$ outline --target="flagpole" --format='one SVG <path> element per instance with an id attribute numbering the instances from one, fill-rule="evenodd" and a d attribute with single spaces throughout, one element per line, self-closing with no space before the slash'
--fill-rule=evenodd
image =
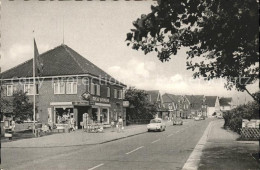
<path id="1" fill-rule="evenodd" d="M 35 54 L 33 54 L 33 118 L 34 124 L 33 128 L 34 126 L 33 133 L 36 135 L 35 131 L 36 127 L 35 129 L 36 114 L 36 106 L 35 105 L 36 99 L 35 92 L 36 94 L 35 81 Z M 34 42 L 34 37 L 33 39 L 33 44 Z M 34 31 L 33 32 L 34 34 Z"/>

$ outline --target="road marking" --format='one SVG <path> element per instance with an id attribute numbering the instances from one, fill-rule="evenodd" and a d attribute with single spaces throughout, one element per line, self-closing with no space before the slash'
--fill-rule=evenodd
<path id="1" fill-rule="evenodd" d="M 139 147 L 125 154 L 129 154 L 138 150 L 144 147 L 145 146 L 140 146 L 142 147 Z"/>
<path id="2" fill-rule="evenodd" d="M 87 170 L 93 170 L 99 167 L 104 165 L 104 163 L 103 163 L 101 164 L 100 164 L 96 166 L 89 169 Z"/>
<path id="3" fill-rule="evenodd" d="M 173 135 L 174 134 L 171 134 L 166 137 L 169 137 Z"/>
<path id="4" fill-rule="evenodd" d="M 156 140 L 150 143 L 155 143 L 161 140 L 159 139 Z"/>

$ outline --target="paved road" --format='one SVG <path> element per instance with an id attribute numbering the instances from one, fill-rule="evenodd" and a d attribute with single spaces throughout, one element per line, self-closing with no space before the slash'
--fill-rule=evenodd
<path id="1" fill-rule="evenodd" d="M 148 170 L 181 169 L 199 140 L 200 139 L 210 120 L 199 121 L 185 120 L 184 125 L 182 126 L 168 126 L 165 132 L 149 132 L 139 135 L 103 144 L 73 147 L 45 148 L 2 148 L 2 163 L 1 167 L 5 169 L 69 169 L 112 170 L 116 169 L 129 170 L 133 169 L 137 170 L 150 169 Z"/>

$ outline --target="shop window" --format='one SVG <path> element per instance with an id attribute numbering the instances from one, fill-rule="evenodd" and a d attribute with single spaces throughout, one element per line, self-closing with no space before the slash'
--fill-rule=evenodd
<path id="1" fill-rule="evenodd" d="M 102 109 L 101 120 L 100 119 L 101 123 L 109 123 L 109 116 L 108 109 Z"/>
<path id="2" fill-rule="evenodd" d="M 107 97 L 110 97 L 110 87 L 107 87 Z"/>
<path id="3" fill-rule="evenodd" d="M 117 98 L 117 89 L 114 89 L 114 98 Z"/>
<path id="4" fill-rule="evenodd" d="M 77 94 L 77 82 L 67 82 L 66 87 L 66 93 L 69 94 Z"/>
<path id="5" fill-rule="evenodd" d="M 6 96 L 13 96 L 13 85 L 7 85 L 7 91 Z"/>
<path id="6" fill-rule="evenodd" d="M 65 83 L 63 82 L 58 82 L 54 83 L 54 94 L 65 94 Z"/>
<path id="7" fill-rule="evenodd" d="M 24 93 L 27 93 L 27 95 L 34 95 L 34 91 L 33 93 L 34 89 L 34 85 L 32 84 L 24 84 Z M 37 94 L 39 94 L 39 88 L 37 87 L 39 87 L 37 83 L 35 86 L 36 95 Z"/>

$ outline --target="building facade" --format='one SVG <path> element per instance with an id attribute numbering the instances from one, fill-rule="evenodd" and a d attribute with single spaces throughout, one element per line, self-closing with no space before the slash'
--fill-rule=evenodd
<path id="1" fill-rule="evenodd" d="M 80 128 L 84 113 L 88 113 L 91 121 L 105 124 L 109 124 L 112 120 L 117 121 L 120 116 L 125 120 L 125 110 L 123 106 L 123 91 L 126 86 L 115 79 L 66 45 L 61 45 L 40 55 L 43 67 L 41 75 L 36 77 L 36 120 L 45 123 L 49 122 L 60 123 L 61 119 L 67 116 L 73 115 L 76 121 L 77 128 Z M 21 90 L 27 94 L 32 102 L 33 100 L 34 88 L 32 75 L 33 67 L 32 59 L 24 63 L 2 73 L 1 75 L 2 97 L 11 99 L 14 92 Z"/>
<path id="2" fill-rule="evenodd" d="M 220 108 L 219 97 L 217 96 L 206 96 L 207 112 L 208 114 L 207 115 L 208 117 L 212 117 L 218 114 L 220 114 Z"/>

